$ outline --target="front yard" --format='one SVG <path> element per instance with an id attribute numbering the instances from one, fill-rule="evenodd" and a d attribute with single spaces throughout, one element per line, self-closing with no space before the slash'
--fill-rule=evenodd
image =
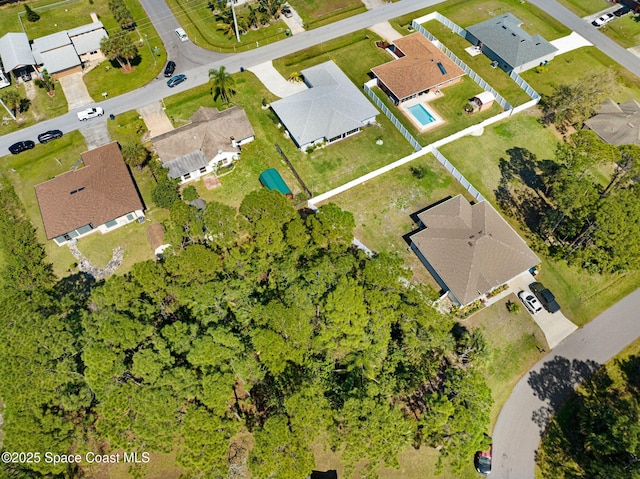
<path id="1" fill-rule="evenodd" d="M 304 22 L 305 29 L 315 28 L 355 15 L 365 12 L 366 8 L 360 0 L 290 0 L 289 3 L 298 13 Z"/>
<path id="2" fill-rule="evenodd" d="M 15 121 L 10 117 L 4 108 L 0 106 L 0 118 L 2 118 L 0 125 L 0 135 L 8 134 L 21 128 L 27 127 L 49 118 L 61 115 L 67 112 L 67 103 L 65 94 L 57 81 L 55 85 L 55 93 L 52 97 L 43 89 L 36 87 L 32 80 L 28 87 L 32 93 L 28 93 L 25 85 L 21 84 L 17 87 L 13 84 L 0 90 L 0 96 L 11 89 L 17 89 L 20 96 L 28 101 L 26 111 L 17 113 Z"/>
<path id="3" fill-rule="evenodd" d="M 554 152 L 559 139 L 550 128 L 544 128 L 537 120 L 536 116 L 525 112 L 490 127 L 479 137 L 466 137 L 444 146 L 440 150 L 460 171 L 491 203 L 496 204 L 496 191 L 501 183 L 504 174 L 515 171 L 515 175 L 509 182 L 512 188 L 520 192 L 532 191 L 529 186 L 536 184 L 540 167 L 545 160 L 554 158 Z M 548 259 L 542 252 L 538 251 L 542 259 L 542 264 L 540 280 L 555 293 L 567 317 L 580 326 L 585 324 L 609 306 L 640 286 L 640 271 L 625 274 L 605 275 L 587 273 L 562 261 Z M 527 217 L 525 206 L 523 211 L 507 211 L 502 213 L 510 223 L 529 243 L 543 248 L 534 232 L 539 221 L 535 218 Z M 524 215 L 528 228 L 513 217 Z"/>

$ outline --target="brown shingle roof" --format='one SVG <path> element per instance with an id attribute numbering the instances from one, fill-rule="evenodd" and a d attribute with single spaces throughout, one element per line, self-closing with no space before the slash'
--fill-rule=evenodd
<path id="1" fill-rule="evenodd" d="M 209 161 L 217 155 L 219 150 L 226 151 L 239 151 L 239 148 L 232 146 L 231 137 L 238 141 L 254 136 L 253 128 L 244 110 L 238 107 L 234 107 L 221 112 L 214 108 L 200 107 L 191 117 L 192 123 L 160 135 L 152 139 L 155 150 L 162 162 L 165 163 L 181 157 L 195 151 L 202 151 L 205 155 L 206 160 Z"/>
<path id="2" fill-rule="evenodd" d="M 485 201 L 472 205 L 459 195 L 420 214 L 419 218 L 426 228 L 411 236 L 412 242 L 435 270 L 458 300 L 464 305 L 473 301 L 480 296 L 505 283 L 521 273 L 538 264 L 540 260 L 529 248 L 524 241 L 499 214 L 492 206 Z"/>
<path id="3" fill-rule="evenodd" d="M 420 33 L 415 33 L 394 41 L 395 46 L 403 52 L 405 56 L 382 65 L 373 68 L 372 71 L 394 94 L 399 100 L 432 88 L 444 82 L 463 76 L 464 72 L 430 41 Z M 445 75 L 441 71 L 437 63 L 441 63 L 445 70 Z"/>
<path id="4" fill-rule="evenodd" d="M 609 99 L 601 107 L 597 115 L 585 121 L 585 125 L 595 132 L 602 140 L 613 145 L 635 144 L 640 146 L 640 103 L 633 99 L 621 104 L 617 104 L 613 100 Z"/>
<path id="5" fill-rule="evenodd" d="M 134 211 L 144 209 L 132 177 L 124 161 L 117 143 L 114 142 L 81 154 L 85 166 L 77 170 L 68 172 L 58 176 L 53 179 L 35 186 L 35 191 L 40 208 L 47 238 L 52 239 L 75 229 L 91 223 L 95 227 Z"/>

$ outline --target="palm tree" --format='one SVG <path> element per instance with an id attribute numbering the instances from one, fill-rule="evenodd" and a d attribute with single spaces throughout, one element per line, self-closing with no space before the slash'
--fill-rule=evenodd
<path id="1" fill-rule="evenodd" d="M 228 104 L 230 98 L 236 91 L 232 88 L 235 86 L 235 82 L 232 76 L 227 72 L 225 67 L 221 66 L 219 70 L 213 69 L 209 69 L 209 80 L 211 81 L 216 92 L 214 98 L 221 97 Z"/>

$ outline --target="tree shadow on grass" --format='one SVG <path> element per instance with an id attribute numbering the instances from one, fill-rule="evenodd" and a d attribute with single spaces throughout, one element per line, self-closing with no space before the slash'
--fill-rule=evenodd
<path id="1" fill-rule="evenodd" d="M 494 192 L 497 201 L 503 211 L 510 213 L 525 225 L 532 231 L 538 231 L 541 217 L 549 207 L 545 197 L 547 187 L 539 173 L 540 169 L 545 171 L 549 168 L 548 160 L 538 160 L 535 154 L 525 148 L 515 147 L 507 150 L 508 158 L 500 158 L 499 165 L 501 176 L 499 184 Z"/>
<path id="2" fill-rule="evenodd" d="M 529 374 L 528 383 L 533 390 L 534 396 L 547 403 L 532 414 L 532 419 L 539 427 L 541 431 L 545 429 L 550 419 L 564 402 L 568 398 L 573 394 L 574 388 L 594 373 L 602 365 L 592 360 L 583 361 L 575 359 L 572 361 L 564 357 L 556 356 L 551 360 L 546 362 L 539 372 L 533 371 Z"/>

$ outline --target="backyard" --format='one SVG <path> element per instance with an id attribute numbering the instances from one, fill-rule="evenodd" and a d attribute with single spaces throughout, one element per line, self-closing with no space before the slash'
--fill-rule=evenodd
<path id="1" fill-rule="evenodd" d="M 518 171 L 510 182 L 511 187 L 520 191 L 528 191 L 528 185 L 539 173 L 539 168 L 545 160 L 554 158 L 554 152 L 559 139 L 552 129 L 543 127 L 532 113 L 523 113 L 485 129 L 484 134 L 478 138 L 468 136 L 440 148 L 440 150 L 491 203 L 496 204 L 496 191 L 506 171 Z M 564 261 L 548 259 L 542 251 L 538 251 L 542 259 L 540 280 L 555 293 L 567 317 L 579 325 L 583 325 L 616 301 L 640 286 L 640 272 L 610 275 L 591 274 L 569 265 Z M 515 212 L 507 210 L 505 217 L 517 231 L 539 249 L 544 247 L 535 233 L 535 220 L 527 228 L 513 217 Z"/>

